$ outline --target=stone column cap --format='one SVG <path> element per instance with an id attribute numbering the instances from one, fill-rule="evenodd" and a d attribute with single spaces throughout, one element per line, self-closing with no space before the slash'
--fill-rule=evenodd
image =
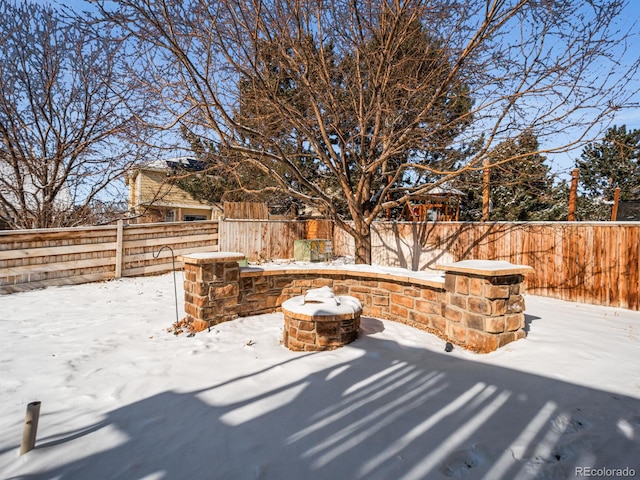
<path id="1" fill-rule="evenodd" d="M 531 266 L 514 264 L 506 261 L 488 260 L 464 260 L 454 263 L 438 265 L 434 268 L 438 270 L 443 270 L 447 272 L 462 273 L 472 274 L 486 276 L 495 276 L 525 274 L 533 273 L 534 269 Z"/>
<path id="2" fill-rule="evenodd" d="M 199 265 L 217 263 L 237 261 L 245 259 L 245 255 L 238 252 L 198 252 L 196 253 L 186 254 L 178 257 L 179 260 L 187 264 Z"/>

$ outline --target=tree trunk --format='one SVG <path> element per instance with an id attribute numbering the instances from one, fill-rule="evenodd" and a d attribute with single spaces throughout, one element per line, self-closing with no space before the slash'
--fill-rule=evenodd
<path id="1" fill-rule="evenodd" d="M 369 224 L 361 220 L 360 221 L 356 220 L 355 223 L 356 231 L 356 235 L 354 235 L 355 247 L 355 264 L 371 264 L 371 251 L 372 247 L 371 236 L 371 229 Z"/>

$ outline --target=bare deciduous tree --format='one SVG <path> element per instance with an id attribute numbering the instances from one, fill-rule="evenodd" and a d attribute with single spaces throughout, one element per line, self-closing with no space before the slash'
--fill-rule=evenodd
<path id="1" fill-rule="evenodd" d="M 142 63 L 137 65 L 136 79 L 171 113 L 174 122 L 211 141 L 226 155 L 225 163 L 244 164 L 271 177 L 270 186 L 328 213 L 355 238 L 357 263 L 371 262 L 370 225 L 383 209 L 396 206 L 470 169 L 479 169 L 498 145 L 527 131 L 540 140 L 539 155 L 565 151 L 595 137 L 602 122 L 629 101 L 628 82 L 638 67 L 637 59 L 624 67 L 618 60 L 630 36 L 617 23 L 624 4 L 620 1 L 518 0 L 455 1 L 401 0 L 312 1 L 308 0 L 124 0 L 102 4 L 102 13 L 135 41 Z"/>
<path id="2" fill-rule="evenodd" d="M 111 193 L 99 198 L 123 173 L 134 159 L 138 148 L 131 140 L 139 134 L 135 115 L 128 106 L 132 94 L 121 81 L 118 65 L 119 45 L 111 40 L 98 39 L 79 19 L 68 14 L 62 15 L 52 8 L 30 3 L 0 0 L 0 112 L 0 219 L 11 228 L 46 228 L 78 225 L 91 220 L 91 204 L 112 201 Z"/>

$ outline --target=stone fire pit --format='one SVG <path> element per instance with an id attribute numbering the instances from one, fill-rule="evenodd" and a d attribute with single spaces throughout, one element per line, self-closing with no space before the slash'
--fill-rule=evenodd
<path id="1" fill-rule="evenodd" d="M 284 316 L 284 325 L 283 342 L 285 346 L 294 351 L 311 351 L 332 350 L 348 344 L 357 338 L 362 310 L 362 305 L 357 298 L 349 296 L 336 296 L 329 286 L 316 289 L 310 289 L 305 295 L 294 297 L 282 303 L 282 312 Z"/>

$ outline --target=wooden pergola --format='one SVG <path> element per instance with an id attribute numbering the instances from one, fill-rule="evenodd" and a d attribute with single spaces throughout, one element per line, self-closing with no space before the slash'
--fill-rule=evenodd
<path id="1" fill-rule="evenodd" d="M 448 188 L 436 187 L 426 194 L 414 197 L 406 202 L 402 212 L 402 219 L 406 221 L 458 221 L 459 217 L 460 205 L 461 198 L 466 194 L 456 189 Z"/>

